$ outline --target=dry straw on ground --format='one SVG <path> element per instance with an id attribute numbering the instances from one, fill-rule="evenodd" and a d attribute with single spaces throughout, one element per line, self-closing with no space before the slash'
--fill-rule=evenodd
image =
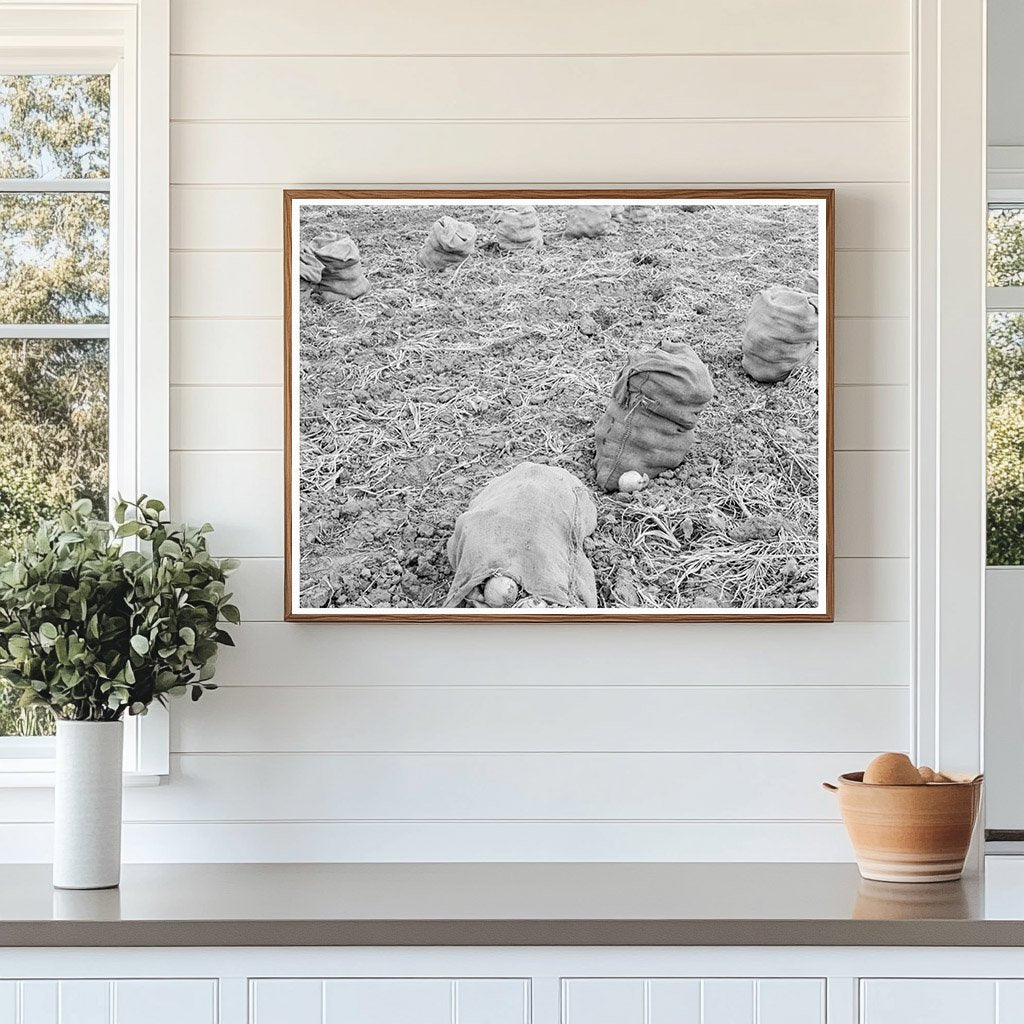
<path id="1" fill-rule="evenodd" d="M 443 212 L 481 228 L 476 252 L 450 274 L 429 273 L 416 264 L 416 254 L 438 213 L 437 206 L 305 207 L 300 232 L 304 242 L 325 229 L 344 232 L 356 239 L 371 288 L 356 302 L 321 304 L 305 296 L 300 307 L 300 598 L 302 607 L 440 607 L 452 578 L 444 549 L 456 517 L 486 482 L 525 460 L 562 466 L 593 488 L 599 527 L 588 543 L 601 606 L 650 608 L 800 608 L 817 604 L 818 476 L 817 374 L 813 364 L 799 368 L 784 382 L 770 386 L 751 381 L 740 366 L 744 320 L 754 294 L 774 283 L 797 285 L 817 262 L 817 211 L 805 206 L 709 206 L 690 212 L 664 207 L 652 223 L 623 224 L 618 235 L 573 241 L 563 236 L 565 208 L 538 206 L 544 250 L 504 253 L 488 241 L 489 207 L 454 206 Z M 684 465 L 635 495 L 605 494 L 594 485 L 594 428 L 628 352 L 668 337 L 688 341 L 708 366 L 717 392 L 701 418 L 693 448 Z"/>

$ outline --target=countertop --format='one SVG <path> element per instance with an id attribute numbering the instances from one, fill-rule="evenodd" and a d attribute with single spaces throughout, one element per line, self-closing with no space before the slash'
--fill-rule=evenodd
<path id="1" fill-rule="evenodd" d="M 854 864 L 774 864 L 558 863 L 126 865 L 120 889 L 90 892 L 52 890 L 49 865 L 13 865 L 0 868 L 0 946 L 325 946 L 661 945 L 696 946 L 801 945 L 1024 946 L 1024 863 L 1007 861 L 1000 870 L 950 883 L 903 885 L 862 881 Z M 998 876 L 999 899 L 986 890 Z"/>

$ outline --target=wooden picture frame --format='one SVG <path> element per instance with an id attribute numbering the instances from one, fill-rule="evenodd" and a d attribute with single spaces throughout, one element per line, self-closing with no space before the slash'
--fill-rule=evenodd
<path id="1" fill-rule="evenodd" d="M 834 302 L 835 236 L 834 191 L 830 189 L 518 189 L 432 190 L 316 189 L 284 191 L 284 309 L 285 423 L 285 571 L 284 618 L 289 621 L 352 622 L 582 622 L 608 621 L 631 622 L 669 621 L 714 622 L 831 622 L 834 618 L 834 497 L 833 493 L 834 395 Z M 818 457 L 814 483 L 816 518 L 816 547 L 813 556 L 806 551 L 795 571 L 808 572 L 813 565 L 816 590 L 785 594 L 784 600 L 809 601 L 807 607 L 775 607 L 745 606 L 741 603 L 726 607 L 673 607 L 627 606 L 511 608 L 450 607 L 442 605 L 400 607 L 347 604 L 318 607 L 325 589 L 308 598 L 309 588 L 302 590 L 301 559 L 302 550 L 299 477 L 302 461 L 300 419 L 302 415 L 300 365 L 303 344 L 300 319 L 307 301 L 317 306 L 308 316 L 323 319 L 335 308 L 343 318 L 351 316 L 357 307 L 362 309 L 360 324 L 364 324 L 368 307 L 363 300 L 344 299 L 341 305 L 317 304 L 317 292 L 303 294 L 299 262 L 303 255 L 303 231 L 310 231 L 302 219 L 307 210 L 325 209 L 345 211 L 349 219 L 372 224 L 366 208 L 383 211 L 401 207 L 416 211 L 411 220 L 423 230 L 418 233 L 413 226 L 399 235 L 400 261 L 408 259 L 410 281 L 422 281 L 436 304 L 439 285 L 415 261 L 419 244 L 433 221 L 433 214 L 442 214 L 446 208 L 464 209 L 469 206 L 481 208 L 474 222 L 488 220 L 484 215 L 499 216 L 493 208 L 536 206 L 539 220 L 551 222 L 555 210 L 565 215 L 571 207 L 610 208 L 654 207 L 658 217 L 672 218 L 687 206 L 698 215 L 711 216 L 707 208 L 722 211 L 764 207 L 765 216 L 748 215 L 770 248 L 773 236 L 770 222 L 766 227 L 760 224 L 776 215 L 769 207 L 813 208 L 817 211 L 816 232 L 818 289 L 814 303 L 817 313 L 817 354 L 799 371 L 805 375 L 804 390 L 812 387 L 816 428 L 815 449 Z M 374 250 L 373 231 L 366 229 L 367 238 L 354 238 L 362 252 L 355 257 L 366 264 L 371 291 L 376 288 L 374 258 L 383 258 Z M 693 577 L 687 574 L 681 539 L 661 516 L 661 526 L 654 525 L 651 530 L 665 530 L 662 540 L 678 554 L 680 575 L 692 584 Z M 729 295 L 723 300 L 728 304 L 730 324 L 736 324 L 740 299 L 749 306 L 751 289 L 747 287 L 741 297 Z M 508 258 L 510 274 L 520 265 L 513 263 L 521 254 L 503 254 L 487 249 L 487 256 L 473 255 L 472 260 Z M 727 262 L 742 264 L 744 257 L 737 246 L 726 239 Z M 443 278 L 446 287 L 457 288 L 461 267 Z M 642 492 L 638 495 L 616 495 L 625 505 L 646 500 Z M 444 567 L 436 551 L 429 572 L 443 574 Z M 743 330 L 735 336 L 736 352 L 727 356 L 738 364 Z M 742 424 L 750 409 L 735 409 L 734 422 Z M 580 240 L 592 256 L 599 243 L 587 238 Z M 653 481 L 650 493 L 670 479 L 672 472 Z M 553 315 L 551 330 L 564 330 L 563 318 Z M 585 485 L 593 488 L 602 502 L 608 499 L 589 478 Z M 342 499 L 343 491 L 330 500 L 353 503 L 359 509 L 359 499 Z M 344 538 L 348 533 L 328 521 L 328 529 Z M 652 330 L 666 330 L 656 316 L 650 320 Z M 475 488 L 468 486 L 460 498 L 467 504 Z M 789 280 L 778 282 L 791 290 L 801 288 Z M 741 214 L 723 213 L 742 226 Z M 634 263 L 648 258 L 646 252 L 632 255 Z M 394 261 L 396 246 L 388 244 L 388 258 Z M 358 560 L 349 552 L 345 556 L 357 570 Z M 707 244 L 713 248 L 719 241 L 704 234 Z M 346 221 L 341 232 L 329 232 L 335 236 L 350 233 Z M 321 373 L 310 371 L 309 380 L 320 381 Z M 754 384 L 753 390 L 771 389 L 773 385 Z M 342 345 L 346 336 L 343 332 L 333 339 Z M 351 576 L 344 576 L 345 586 L 352 590 Z M 792 558 L 780 572 L 785 572 L 796 563 Z M 338 591 L 331 591 L 329 600 L 338 601 Z M 399 552 L 401 541 L 387 542 Z M 339 214 L 330 224 L 341 223 L 345 218 Z M 805 467 L 806 463 L 794 454 L 795 463 Z M 812 533 L 804 530 L 805 548 Z M 592 444 L 594 428 L 582 427 L 589 432 Z M 785 529 L 779 527 L 779 537 L 786 537 Z M 598 581 L 606 591 L 609 581 Z M 610 389 L 614 372 L 605 383 Z M 395 418 L 384 416 L 386 426 Z M 510 282 L 521 283 L 521 278 L 509 278 Z M 694 302 L 698 314 L 704 307 Z M 378 589 L 369 591 L 371 595 L 383 592 Z M 304 258 L 309 259 L 309 250 L 306 246 Z M 669 260 L 670 273 L 676 265 Z M 383 365 L 374 372 L 385 373 Z M 702 436 L 698 425 L 698 446 Z M 468 263 L 469 268 L 485 265 Z M 801 433 L 793 427 L 793 437 Z M 475 600 L 483 591 L 475 590 Z M 663 259 L 655 253 L 650 259 Z M 328 396 L 336 402 L 338 394 Z M 372 575 L 366 587 L 372 587 Z M 638 591 L 637 600 L 645 599 Z M 786 548 L 780 539 L 777 546 Z"/>

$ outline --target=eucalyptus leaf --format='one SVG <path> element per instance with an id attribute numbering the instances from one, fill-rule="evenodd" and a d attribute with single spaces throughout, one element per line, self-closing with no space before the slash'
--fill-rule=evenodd
<path id="1" fill-rule="evenodd" d="M 0 548 L 0 676 L 20 692 L 21 705 L 46 706 L 58 717 L 80 720 L 116 720 L 126 713 L 143 714 L 154 699 L 165 704 L 167 694 L 200 696 L 213 674 L 218 646 L 232 643 L 222 624 L 239 622 L 240 614 L 225 598 L 227 575 L 238 562 L 211 557 L 206 545 L 207 524 L 197 529 L 171 523 L 163 514 L 166 508 L 158 499 L 116 502 L 112 524 L 94 520 L 90 503 L 79 500 L 51 521 L 43 521 L 11 549 Z M 134 536 L 145 542 L 140 550 L 124 550 L 123 543 Z"/>

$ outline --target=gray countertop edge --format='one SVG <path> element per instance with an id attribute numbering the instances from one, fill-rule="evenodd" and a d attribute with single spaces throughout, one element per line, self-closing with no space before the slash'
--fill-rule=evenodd
<path id="1" fill-rule="evenodd" d="M 678 946 L 682 947 L 791 946 L 1009 947 L 1024 946 L 1024 921 L 960 920 L 614 920 L 390 920 L 383 921 L 259 920 L 155 921 L 47 921 L 5 922 L 0 925 L 0 948 L 77 947 L 198 947 L 505 946 Z"/>

